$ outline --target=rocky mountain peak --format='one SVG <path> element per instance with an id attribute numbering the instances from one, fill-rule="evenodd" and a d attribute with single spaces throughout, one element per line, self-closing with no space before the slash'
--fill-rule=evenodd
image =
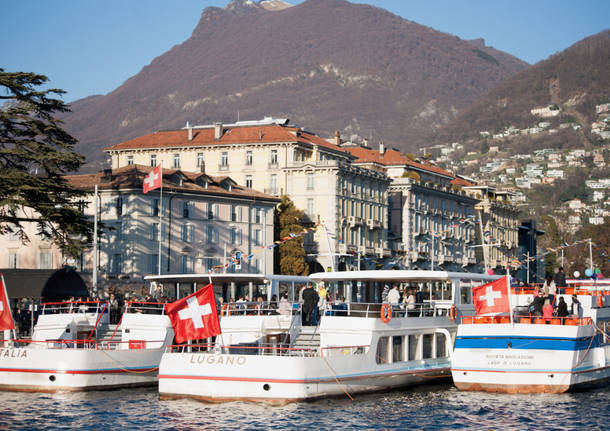
<path id="1" fill-rule="evenodd" d="M 262 10 L 273 11 L 282 10 L 291 7 L 292 5 L 288 3 L 281 0 L 261 0 L 257 1 L 253 0 L 231 0 L 224 9 L 226 10 L 242 14 L 244 13 L 248 13 L 254 10 Z"/>

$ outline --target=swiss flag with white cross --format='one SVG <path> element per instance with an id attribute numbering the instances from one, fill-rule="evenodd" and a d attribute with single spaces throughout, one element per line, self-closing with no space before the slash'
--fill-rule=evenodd
<path id="1" fill-rule="evenodd" d="M 182 343 L 190 340 L 203 339 L 217 335 L 221 333 L 220 325 L 217 313 L 216 304 L 212 284 L 209 284 L 198 291 L 186 297 L 172 303 L 165 305 L 165 311 L 171 321 L 177 343 Z"/>
<path id="2" fill-rule="evenodd" d="M 473 301 L 477 315 L 487 315 L 503 313 L 509 313 L 510 311 L 508 284 L 507 275 L 490 283 L 475 287 L 472 288 Z"/>
<path id="3" fill-rule="evenodd" d="M 3 277 L 0 273 L 0 330 L 9 330 L 14 329 L 14 324 L 11 313 Z"/>
<path id="4" fill-rule="evenodd" d="M 143 184 L 143 193 L 146 194 L 147 192 L 155 189 L 161 187 L 162 181 L 162 169 L 161 165 L 156 166 L 144 179 Z"/>

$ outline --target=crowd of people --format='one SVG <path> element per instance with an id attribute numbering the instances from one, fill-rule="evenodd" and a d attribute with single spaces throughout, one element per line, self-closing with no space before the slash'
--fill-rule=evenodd
<path id="1" fill-rule="evenodd" d="M 557 296 L 564 293 L 567 286 L 565 274 L 561 266 L 554 275 L 547 274 L 544 283 L 535 291 L 533 301 L 529 304 L 528 311 L 531 316 L 541 317 L 548 321 L 554 317 L 560 317 L 563 323 L 565 318 L 571 315 L 579 317 L 582 317 L 582 307 L 576 295 L 572 295 L 571 300 L 570 309 L 563 296 Z"/>

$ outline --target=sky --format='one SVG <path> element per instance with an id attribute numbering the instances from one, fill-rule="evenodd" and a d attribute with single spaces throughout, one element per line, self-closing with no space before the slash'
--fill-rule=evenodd
<path id="1" fill-rule="evenodd" d="M 94 94 L 106 94 L 119 86 L 158 56 L 189 38 L 205 8 L 211 6 L 224 7 L 230 0 L 27 0 L 1 0 L 0 5 L 0 67 L 7 71 L 24 71 L 44 74 L 50 79 L 49 86 L 67 91 L 63 99 L 69 102 Z M 350 0 L 354 3 L 367 3 L 387 10 L 406 19 L 464 39 L 484 38 L 487 45 L 506 52 L 533 64 L 567 48 L 581 39 L 610 28 L 610 8 L 606 0 Z M 298 0 L 286 0 L 294 5 L 303 2 Z"/>

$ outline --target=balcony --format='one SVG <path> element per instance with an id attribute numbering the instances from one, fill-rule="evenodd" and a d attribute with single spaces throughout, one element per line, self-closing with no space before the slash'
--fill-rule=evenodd
<path id="1" fill-rule="evenodd" d="M 229 165 L 227 164 L 219 164 L 218 166 L 218 170 L 221 171 L 228 171 L 229 169 Z"/>
<path id="2" fill-rule="evenodd" d="M 382 223 L 377 220 L 371 219 L 367 219 L 366 222 L 367 227 L 372 230 L 375 229 L 380 228 Z"/>
<path id="3" fill-rule="evenodd" d="M 354 227 L 362 224 L 363 220 L 359 217 L 352 216 L 348 216 L 347 219 L 347 223 L 352 227 Z"/>

